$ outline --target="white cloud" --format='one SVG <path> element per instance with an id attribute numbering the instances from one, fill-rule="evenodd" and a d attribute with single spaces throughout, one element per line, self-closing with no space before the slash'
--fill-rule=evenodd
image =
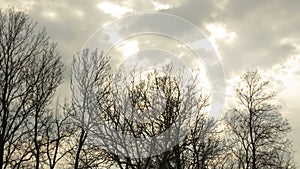
<path id="1" fill-rule="evenodd" d="M 210 33 L 211 34 L 209 38 L 214 42 L 219 39 L 222 40 L 223 40 L 229 44 L 231 44 L 237 36 L 237 34 L 235 32 L 231 31 L 231 32 L 227 30 L 226 25 L 221 23 L 208 23 L 210 24 L 206 24 L 205 27 Z"/>
<path id="2" fill-rule="evenodd" d="M 227 38 L 224 40 L 229 44 L 230 44 L 234 41 L 237 36 L 238 35 L 234 32 L 230 32 L 229 34 L 228 32 Z"/>
<path id="3" fill-rule="evenodd" d="M 222 40 L 226 42 L 228 44 L 232 44 L 235 39 L 236 39 L 237 35 L 236 33 L 232 31 L 228 31 L 225 24 L 221 23 L 209 23 L 205 25 L 205 28 L 209 31 L 210 35 L 208 38 L 212 44 L 215 50 L 216 50 L 217 56 L 220 58 L 218 59 L 222 59 L 221 55 L 220 54 L 219 48 L 216 42 L 218 40 Z"/>
<path id="4" fill-rule="evenodd" d="M 129 41 L 125 41 L 121 43 L 121 44 L 116 47 L 117 50 L 122 53 L 122 54 L 124 58 L 125 59 L 126 59 L 134 54 L 138 54 L 137 53 L 139 50 L 139 43 L 137 41 L 133 40 Z"/>
<path id="5" fill-rule="evenodd" d="M 133 10 L 126 7 L 121 6 L 110 2 L 103 2 L 97 5 L 97 7 L 105 13 L 108 14 L 109 14 L 114 17 L 119 18 L 126 14 L 126 13 L 130 12 L 134 11 Z"/>
<path id="6" fill-rule="evenodd" d="M 295 49 L 295 53 L 291 55 L 282 63 L 275 64 L 271 69 L 265 72 L 266 76 L 270 77 L 268 78 L 274 79 L 277 83 L 281 85 L 280 90 L 283 90 L 282 93 L 291 89 L 291 86 L 293 86 L 296 84 L 300 84 L 300 74 L 299 76 L 300 68 L 300 45 L 298 44 L 297 43 L 295 39 L 287 38 L 283 38 L 279 43 L 279 45 L 289 45 L 294 47 Z"/>
<path id="7" fill-rule="evenodd" d="M 163 4 L 159 2 L 152 1 L 152 3 L 154 6 L 154 10 L 164 10 L 172 8 L 171 7 L 171 5 L 167 4 Z"/>
<path id="8" fill-rule="evenodd" d="M 292 3 L 286 3 L 283 1 L 275 1 L 271 3 L 266 1 L 258 1 L 244 2 L 224 0 L 201 1 L 197 0 L 181 0 L 179 1 L 167 0 L 162 1 L 158 0 L 148 1 L 144 0 L 136 1 L 132 0 L 118 1 L 78 1 L 64 0 L 58 3 L 54 1 L 46 0 L 42 1 L 30 0 L 0 0 L 0 7 L 5 8 L 8 6 L 14 6 L 16 10 L 28 10 L 31 17 L 46 27 L 52 37 L 60 43 L 63 53 L 63 57 L 69 67 L 69 57 L 81 47 L 83 40 L 88 39 L 89 36 L 105 23 L 112 21 L 111 16 L 116 18 L 121 17 L 133 11 L 140 12 L 169 9 L 170 14 L 174 14 L 184 18 L 196 25 L 204 24 L 205 28 L 209 31 L 211 40 L 215 48 L 219 50 L 222 55 L 222 62 L 228 76 L 236 76 L 238 77 L 228 80 L 228 90 L 231 83 L 238 81 L 241 73 L 251 66 L 257 66 L 262 69 L 261 74 L 269 74 L 270 82 L 280 86 L 279 97 L 286 113 L 295 123 L 292 124 L 295 132 L 295 146 L 298 154 L 300 154 L 300 148 L 296 143 L 300 141 L 297 135 L 300 128 L 298 124 L 300 117 L 297 113 L 299 109 L 298 102 L 300 83 L 300 56 L 296 55 L 293 47 L 298 48 L 299 40 L 299 16 L 296 15 L 300 1 L 295 1 Z M 129 42 L 131 43 L 121 45 L 118 49 L 126 58 L 136 52 L 143 50 L 141 43 Z M 189 53 L 180 53 L 183 51 L 179 49 L 180 58 L 192 63 L 196 63 Z M 165 46 L 171 46 L 171 43 L 161 43 L 165 41 L 155 41 L 156 47 L 170 49 Z M 83 17 L 88 19 L 80 19 L 81 13 L 73 9 L 79 9 L 84 13 Z M 60 93 L 64 94 L 68 90 L 62 89 Z M 118 37 L 117 33 L 116 35 L 110 35 L 113 39 Z M 101 10 L 100 16 L 94 14 Z M 50 22 L 59 18 L 59 22 Z M 233 91 L 226 91 L 229 96 Z M 300 155 L 295 159 L 300 162 Z M 70 11 L 68 12 L 58 12 L 60 11 Z"/>
<path id="9" fill-rule="evenodd" d="M 282 40 L 278 43 L 281 45 L 290 45 L 294 47 L 298 50 L 300 51 L 300 45 L 298 44 L 297 43 L 295 39 L 293 38 L 285 38 L 281 39 Z"/>

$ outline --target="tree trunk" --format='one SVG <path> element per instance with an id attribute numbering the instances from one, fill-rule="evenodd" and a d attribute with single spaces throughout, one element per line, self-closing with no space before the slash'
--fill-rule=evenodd
<path id="1" fill-rule="evenodd" d="M 81 132 L 81 134 L 79 139 L 78 148 L 76 153 L 75 162 L 74 169 L 78 169 L 79 165 L 80 155 L 85 139 L 86 138 L 84 129 L 82 127 Z"/>
<path id="2" fill-rule="evenodd" d="M 4 153 L 4 140 L 3 136 L 4 138 L 3 133 L 1 133 L 0 136 L 0 169 L 4 168 L 3 167 L 3 163 Z"/>
<path id="3" fill-rule="evenodd" d="M 36 150 L 35 155 L 36 160 L 35 163 L 35 169 L 39 169 L 40 159 L 40 148 L 38 140 L 38 121 L 39 111 L 37 110 L 35 114 L 35 119 L 34 132 L 34 136 L 35 152 Z"/>

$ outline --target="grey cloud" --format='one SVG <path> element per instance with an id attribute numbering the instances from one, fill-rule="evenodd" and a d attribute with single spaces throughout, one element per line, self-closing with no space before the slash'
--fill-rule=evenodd
<path id="1" fill-rule="evenodd" d="M 282 62 L 294 52 L 295 48 L 288 45 L 284 46 L 280 46 L 279 42 L 284 38 L 296 37 L 299 38 L 300 18 L 295 16 L 298 10 L 295 6 L 300 6 L 298 1 L 293 1 L 294 3 L 288 3 L 284 1 L 246 1 L 228 1 L 223 10 L 218 8 L 212 1 L 200 1 L 192 0 L 185 3 L 177 9 L 173 9 L 167 12 L 186 18 L 194 24 L 198 26 L 203 30 L 203 24 L 205 23 L 218 22 L 226 24 L 230 30 L 236 32 L 237 37 L 233 44 L 229 45 L 223 41 L 219 40 L 217 44 L 224 62 L 224 67 L 227 73 L 231 71 L 236 71 L 248 65 L 254 65 L 266 68 L 271 68 L 272 65 Z"/>
<path id="2" fill-rule="evenodd" d="M 212 23 L 219 22 L 227 25 L 228 30 L 236 32 L 237 37 L 232 44 L 228 44 L 221 40 L 216 40 L 221 56 L 224 69 L 226 74 L 231 75 L 240 74 L 241 70 L 245 70 L 250 67 L 258 67 L 262 69 L 270 69 L 273 65 L 283 63 L 291 54 L 295 54 L 296 50 L 294 45 L 288 44 L 280 44 L 280 41 L 285 38 L 290 38 L 294 39 L 296 43 L 300 44 L 300 20 L 299 13 L 300 1 L 296 0 L 285 1 L 279 0 L 268 1 L 254 0 L 249 1 L 231 0 L 226 1 L 218 0 L 188 0 L 174 1 L 170 0 L 166 1 L 156 1 L 165 4 L 171 4 L 173 8 L 161 11 L 167 13 L 176 15 L 186 19 L 195 25 L 201 30 L 209 36 L 209 32 L 204 27 L 204 23 Z M 29 10 L 30 17 L 39 22 L 41 26 L 45 26 L 52 39 L 58 41 L 62 52 L 63 58 L 67 66 L 67 75 L 69 72 L 70 64 L 73 54 L 81 49 L 90 36 L 103 26 L 104 23 L 116 20 L 113 17 L 100 11 L 95 5 L 105 1 L 87 0 L 82 1 L 66 0 L 45 0 L 41 1 L 36 1 Z M 138 1 L 128 0 L 126 1 L 112 1 L 114 3 L 131 8 L 136 12 L 141 12 L 152 11 L 154 5 L 149 1 L 144 0 Z M 300 139 L 296 136 L 300 129 L 298 125 L 299 118 L 297 114 L 298 107 L 292 107 L 288 110 L 292 112 L 289 116 L 292 120 L 292 124 L 294 128 L 293 135 L 293 140 L 299 141 Z M 54 20 L 47 18 L 42 14 L 49 10 L 57 13 Z M 6 3 L 17 6 L 26 6 L 25 1 L 15 0 Z M 73 13 L 80 9 L 84 16 L 78 17 Z M 176 28 L 169 27 L 169 31 L 176 32 Z M 296 160 L 300 160 L 299 152 Z M 224 5 L 223 8 L 219 7 L 220 3 Z M 299 145 L 295 150 L 300 151 Z M 167 46 L 172 44 L 164 43 Z M 64 86 L 67 86 L 67 79 Z M 284 106 L 289 106 L 287 102 Z"/>

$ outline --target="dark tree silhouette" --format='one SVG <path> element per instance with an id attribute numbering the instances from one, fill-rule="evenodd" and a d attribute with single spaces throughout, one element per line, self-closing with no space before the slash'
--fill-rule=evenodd
<path id="1" fill-rule="evenodd" d="M 56 44 L 50 42 L 45 30 L 37 31 L 35 23 L 23 12 L 17 12 L 12 9 L 0 12 L 0 73 L 1 77 L 0 88 L 1 112 L 0 149 L 0 168 L 23 168 L 32 165 L 39 169 L 43 153 L 41 149 L 42 145 L 40 141 L 43 136 L 44 124 L 45 122 L 43 118 L 47 113 L 47 107 L 50 103 L 56 88 L 61 83 L 63 67 Z M 35 160 L 34 164 L 25 163 L 26 161 L 30 162 L 33 156 Z"/>
<path id="2" fill-rule="evenodd" d="M 54 169 L 60 161 L 67 161 L 66 156 L 67 158 L 68 153 L 70 153 L 73 147 L 69 145 L 70 139 L 71 139 L 74 132 L 72 125 L 70 110 L 66 109 L 69 106 L 65 105 L 61 108 L 58 104 L 54 110 L 48 110 L 49 114 L 44 118 L 48 120 L 44 123 L 45 130 L 44 128 L 44 134 L 43 139 L 41 139 L 43 145 L 41 149 L 44 153 L 43 159 L 44 158 L 43 166 L 47 166 L 51 169 Z"/>
<path id="3" fill-rule="evenodd" d="M 230 161 L 233 161 L 234 168 L 252 169 L 265 168 L 295 168 L 293 162 L 292 153 L 289 140 L 287 139 L 286 135 L 291 129 L 291 128 L 287 120 L 283 118 L 279 111 L 279 106 L 273 105 L 271 101 L 275 98 L 275 93 L 270 90 L 269 81 L 263 81 L 257 71 L 249 71 L 241 77 L 241 82 L 235 90 L 237 98 L 236 108 L 232 109 L 228 111 L 226 121 L 229 132 L 228 136 L 232 144 L 231 151 L 233 155 Z"/>
<path id="4" fill-rule="evenodd" d="M 42 153 L 40 148 L 41 144 L 39 140 L 42 133 L 40 133 L 43 127 L 42 116 L 45 112 L 49 104 L 57 86 L 61 83 L 62 79 L 63 64 L 61 62 L 60 55 L 55 43 L 50 42 L 45 30 L 37 31 L 35 23 L 23 12 L 17 12 L 10 8 L 9 10 L 0 12 L 0 100 L 1 104 L 0 133 L 0 168 L 23 168 L 30 165 L 24 162 L 31 161 L 33 156 L 35 159 L 35 168 L 39 168 Z"/>
<path id="5" fill-rule="evenodd" d="M 206 168 L 217 165 L 216 160 L 220 155 L 222 148 L 220 143 L 220 139 L 217 135 L 216 125 L 214 120 L 210 120 L 206 117 L 204 109 L 209 105 L 208 97 L 204 95 L 198 87 L 196 79 L 192 79 L 186 80 L 184 75 L 178 70 L 174 70 L 171 66 L 167 66 L 162 69 L 154 69 L 153 72 L 146 75 L 136 70 L 131 71 L 128 76 L 124 74 L 125 70 L 116 73 L 112 79 L 111 85 L 108 97 L 97 97 L 97 105 L 92 106 L 94 110 L 97 109 L 93 117 L 91 133 L 92 131 L 95 140 L 100 140 L 102 147 L 114 146 L 115 152 L 108 151 L 104 148 L 101 159 L 105 159 L 106 164 L 117 166 L 121 168 Z M 147 138 L 157 136 L 163 132 L 169 132 L 164 142 L 149 142 L 153 147 L 142 145 L 137 141 L 126 143 L 122 136 L 130 138 Z M 141 153 L 146 152 L 150 154 L 156 150 L 162 149 L 173 143 L 175 147 L 171 147 L 164 153 L 143 158 Z M 183 120 L 183 116 L 193 115 L 194 122 L 192 126 L 186 125 Z M 190 133 L 180 141 L 177 132 L 185 128 Z M 98 128 L 99 125 L 108 127 L 104 131 Z M 112 133 L 117 130 L 121 135 Z M 173 124 L 174 129 L 168 131 Z M 104 93 L 101 88 L 100 93 Z M 131 153 L 131 157 L 127 156 Z"/>
<path id="6" fill-rule="evenodd" d="M 64 67 L 56 43 L 51 42 L 45 30 L 37 30 L 36 25 L 24 12 L 18 12 L 11 8 L 6 11 L 0 11 L 0 169 L 13 168 L 76 168 L 114 168 L 129 169 L 155 168 L 164 169 L 202 169 L 237 168 L 246 169 L 273 168 L 280 169 L 295 168 L 290 140 L 286 136 L 291 129 L 288 121 L 281 116 L 279 107 L 271 103 L 276 95 L 270 89 L 269 82 L 262 80 L 257 71 L 249 71 L 242 76 L 240 84 L 236 88 L 236 107 L 229 110 L 225 117 L 225 124 L 209 117 L 206 109 L 210 104 L 209 96 L 205 94 L 198 77 L 187 77 L 183 70 L 174 69 L 171 64 L 147 73 L 134 69 L 130 71 L 122 69 L 115 71 L 111 68 L 110 59 L 96 50 L 92 51 L 85 49 L 75 55 L 73 61 L 71 77 L 71 87 L 72 95 L 70 106 L 67 102 L 62 106 L 58 103 L 52 103 L 56 88 L 62 83 L 62 75 Z M 163 140 L 157 136 L 164 134 Z M 129 143 L 125 138 L 132 138 Z"/>
<path id="7" fill-rule="evenodd" d="M 90 144 L 93 138 L 88 136 L 92 126 L 92 119 L 91 115 L 94 111 L 94 103 L 96 94 L 103 99 L 101 104 L 106 104 L 108 103 L 104 100 L 107 96 L 109 92 L 109 74 L 111 70 L 109 63 L 108 65 L 109 58 L 104 57 L 102 53 L 98 53 L 97 50 L 91 52 L 87 49 L 77 53 L 74 57 L 73 63 L 71 80 L 72 100 L 71 107 L 73 122 L 75 134 L 73 139 L 77 141 L 74 145 L 74 152 L 70 155 L 72 155 L 75 163 L 71 162 L 75 169 L 80 168 L 88 168 L 100 166 L 98 154 L 101 153 L 101 148 L 100 150 L 95 146 Z"/>

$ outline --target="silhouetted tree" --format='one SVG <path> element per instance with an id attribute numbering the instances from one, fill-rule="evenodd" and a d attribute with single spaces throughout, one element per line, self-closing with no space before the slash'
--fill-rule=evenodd
<path id="1" fill-rule="evenodd" d="M 42 153 L 40 148 L 41 146 L 40 140 L 41 128 L 43 128 L 42 116 L 45 112 L 49 104 L 57 86 L 61 83 L 62 79 L 63 66 L 56 44 L 50 42 L 49 38 L 44 30 L 36 31 L 36 25 L 24 12 L 17 12 L 13 9 L 7 9 L 9 10 L 0 12 L 0 102 L 1 106 L 0 121 L 0 168 L 22 168 L 32 166 L 32 164 L 26 163 L 31 161 L 33 156 L 35 159 L 35 168 L 39 168 Z"/>
<path id="2" fill-rule="evenodd" d="M 295 168 L 290 140 L 285 137 L 291 128 L 287 120 L 283 118 L 279 111 L 279 106 L 274 105 L 271 100 L 275 98 L 275 93 L 270 91 L 269 82 L 262 80 L 257 71 L 250 71 L 242 76 L 241 82 L 235 90 L 236 94 L 236 107 L 229 110 L 225 117 L 225 125 L 209 117 L 206 109 L 210 104 L 209 96 L 205 94 L 197 77 L 188 77 L 182 70 L 174 69 L 170 64 L 161 68 L 154 68 L 152 72 L 145 73 L 135 69 L 127 70 L 113 71 L 110 63 L 110 59 L 96 50 L 92 51 L 85 49 L 75 55 L 73 61 L 71 77 L 71 104 L 62 106 L 58 103 L 54 107 L 52 101 L 56 89 L 62 82 L 63 65 L 56 43 L 52 43 L 44 30 L 37 31 L 36 24 L 23 12 L 18 12 L 12 9 L 5 11 L 0 11 L 0 169 L 11 168 L 48 168 L 53 169 L 57 167 L 70 168 L 85 168 L 118 167 L 122 169 L 134 168 L 185 169 L 201 169 L 238 168 L 247 169 L 270 168 L 282 169 Z M 163 134 L 164 138 L 155 137 Z"/>
<path id="3" fill-rule="evenodd" d="M 71 111 L 66 108 L 68 108 L 67 104 L 62 107 L 61 108 L 58 104 L 54 110 L 48 110 L 48 116 L 44 119 L 47 119 L 45 124 L 44 122 L 44 126 L 45 128 L 44 131 L 44 135 L 42 139 L 41 140 L 43 146 L 40 150 L 44 151 L 44 159 L 43 166 L 47 166 L 51 169 L 54 169 L 59 163 L 59 161 L 65 161 L 67 157 L 68 153 L 70 153 L 73 147 L 68 144 L 71 140 L 74 133 L 74 131 L 72 125 L 73 124 L 71 118 Z"/>
<path id="4" fill-rule="evenodd" d="M 166 169 L 179 168 L 198 169 L 217 168 L 294 168 L 289 140 L 284 137 L 290 129 L 288 122 L 282 118 L 276 106 L 273 105 L 268 101 L 274 97 L 273 93 L 268 93 L 268 83 L 261 80 L 257 72 L 249 72 L 243 76 L 243 82 L 236 90 L 240 105 L 228 112 L 226 118 L 225 128 L 227 132 L 223 132 L 223 126 L 219 127 L 219 122 L 208 117 L 205 109 L 209 104 L 209 97 L 203 94 L 196 79 L 188 79 L 178 71 L 169 66 L 154 70 L 147 74 L 135 70 L 130 71 L 122 69 L 112 73 L 108 58 L 95 52 L 91 53 L 85 50 L 74 58 L 80 59 L 74 61 L 72 86 L 73 96 L 72 106 L 77 134 L 74 152 L 75 168 L 96 168 L 102 166 L 108 167 L 112 166 L 122 168 L 162 168 Z M 165 141 L 148 139 L 159 135 L 167 132 Z M 190 131 L 179 141 L 179 131 Z M 173 145 L 159 155 L 154 153 L 170 145 Z M 184 123 L 185 116 L 194 119 L 192 123 Z M 129 142 L 126 138 L 141 138 L 147 142 L 143 144 L 137 139 L 133 139 Z M 142 156 L 145 152 L 150 156 Z"/>
<path id="5" fill-rule="evenodd" d="M 232 144 L 231 151 L 233 155 L 231 158 L 234 168 L 252 169 L 265 168 L 295 168 L 293 163 L 292 152 L 290 146 L 290 142 L 285 135 L 291 130 L 291 128 L 287 120 L 283 118 L 279 111 L 279 107 L 272 104 L 271 100 L 275 98 L 275 93 L 271 91 L 268 81 L 263 81 L 257 71 L 249 71 L 241 77 L 241 82 L 235 89 L 237 100 L 236 108 L 230 110 L 227 113 L 226 123 L 229 130 L 229 140 Z"/>
<path id="6" fill-rule="evenodd" d="M 105 100 L 109 92 L 109 74 L 111 70 L 109 63 L 108 65 L 109 58 L 104 57 L 102 53 L 98 53 L 97 50 L 91 52 L 86 49 L 74 55 L 71 80 L 72 100 L 71 107 L 73 122 L 74 130 L 76 131 L 73 139 L 76 140 L 74 146 L 74 151 L 71 155 L 73 156 L 74 160 L 74 169 L 83 168 L 89 168 L 98 166 L 100 160 L 98 154 L 101 153 L 101 149 L 98 149 L 97 146 L 91 145 L 90 142 L 93 138 L 88 136 L 92 126 L 92 119 L 91 115 L 95 109 L 94 103 L 96 95 L 102 98 L 102 104 L 108 104 Z"/>
<path id="7" fill-rule="evenodd" d="M 207 168 L 213 165 L 220 153 L 220 140 L 217 135 L 216 125 L 214 120 L 209 120 L 204 110 L 209 104 L 208 97 L 201 92 L 196 79 L 191 78 L 187 80 L 183 73 L 178 70 L 173 70 L 172 66 L 167 66 L 160 69 L 154 69 L 152 73 L 144 74 L 136 70 L 129 71 L 129 75 L 124 74 L 125 70 L 116 73 L 111 84 L 110 94 L 107 101 L 111 103 L 103 105 L 102 97 L 97 97 L 98 104 L 102 106 L 95 112 L 93 120 L 94 123 L 92 132 L 95 139 L 99 141 L 101 146 L 105 148 L 102 155 L 109 165 L 114 165 L 123 168 Z M 123 136 L 130 138 L 152 138 L 165 132 L 167 133 L 164 141 L 151 142 L 141 143 L 136 140 L 129 143 L 125 141 Z M 165 149 L 165 146 L 175 144 L 161 154 L 153 154 L 155 151 Z M 193 124 L 186 125 L 185 117 L 189 117 L 195 120 Z M 187 135 L 180 141 L 179 136 L 180 130 L 185 130 Z M 146 157 L 142 157 L 145 152 L 150 155 Z M 115 151 L 109 151 L 111 145 Z M 102 126 L 107 130 L 100 130 Z M 153 145 L 153 147 L 144 145 L 142 144 Z M 114 133 L 116 132 L 121 133 L 121 135 Z"/>

